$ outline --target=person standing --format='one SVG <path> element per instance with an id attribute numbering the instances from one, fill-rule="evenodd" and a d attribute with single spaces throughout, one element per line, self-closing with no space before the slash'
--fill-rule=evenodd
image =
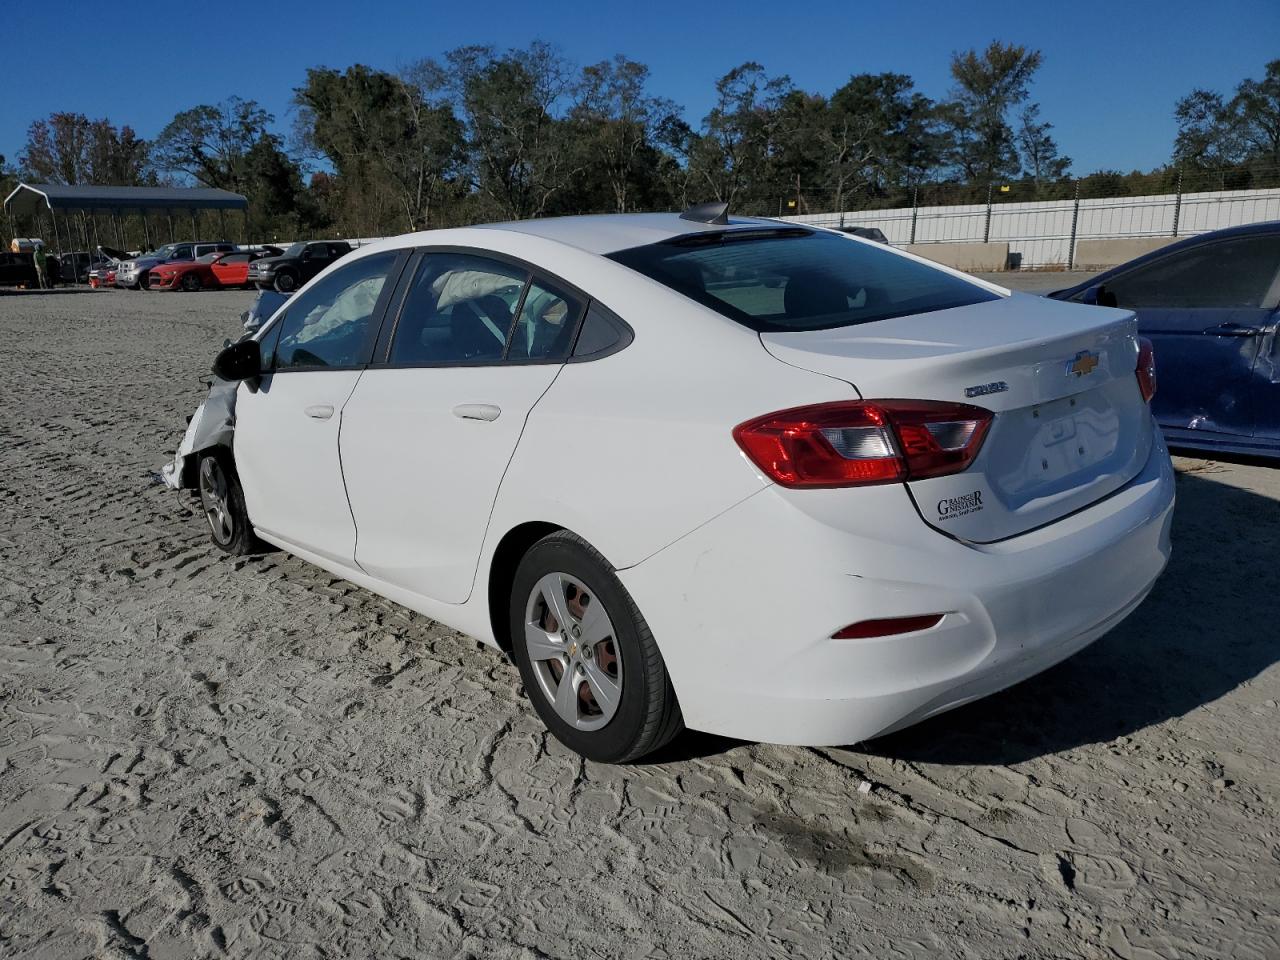
<path id="1" fill-rule="evenodd" d="M 33 251 L 33 263 L 35 268 L 37 289 L 45 289 L 49 286 L 47 273 L 48 269 L 47 257 L 43 243 L 37 242 Z"/>

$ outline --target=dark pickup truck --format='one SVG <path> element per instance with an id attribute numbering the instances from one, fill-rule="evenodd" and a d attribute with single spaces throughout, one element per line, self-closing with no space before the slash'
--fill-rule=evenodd
<path id="1" fill-rule="evenodd" d="M 260 259 L 250 264 L 247 279 L 262 289 L 273 289 L 282 293 L 289 293 L 308 281 L 331 264 L 353 250 L 346 241 L 311 241 L 292 244 L 281 256 Z"/>
<path id="2" fill-rule="evenodd" d="M 34 263 L 33 253 L 25 252 L 18 253 L 8 252 L 0 252 L 0 286 L 23 286 L 33 288 L 37 286 L 37 273 Z M 63 271 L 57 258 L 49 256 L 47 267 L 49 284 L 55 284 Z"/>

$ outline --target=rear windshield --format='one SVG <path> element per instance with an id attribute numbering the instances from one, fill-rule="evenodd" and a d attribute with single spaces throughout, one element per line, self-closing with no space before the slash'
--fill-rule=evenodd
<path id="1" fill-rule="evenodd" d="M 836 234 L 786 228 L 696 235 L 612 253 L 610 258 L 643 274 L 740 323 L 758 331 L 806 331 L 853 325 L 1000 299 L 997 295 L 965 280 L 878 247 Z"/>

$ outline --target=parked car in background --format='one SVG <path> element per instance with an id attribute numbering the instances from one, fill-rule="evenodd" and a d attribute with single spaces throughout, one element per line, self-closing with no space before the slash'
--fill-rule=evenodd
<path id="1" fill-rule="evenodd" d="M 240 318 L 245 331 L 249 333 L 256 331 L 293 295 L 272 290 L 260 290 L 251 307 L 242 313 Z"/>
<path id="2" fill-rule="evenodd" d="M 63 283 L 70 284 L 79 283 L 83 284 L 88 282 L 90 272 L 115 263 L 127 258 L 127 254 L 109 247 L 99 247 L 92 251 L 77 251 L 59 254 L 59 260 L 61 265 L 60 276 Z"/>
<path id="3" fill-rule="evenodd" d="M 1152 409 L 1170 445 L 1206 450 L 1280 457 L 1280 222 L 1266 222 L 1206 233 L 1172 244 L 1116 267 L 1072 287 L 1049 294 L 1052 299 L 1118 307 L 1136 312 L 1140 333 L 1152 342 L 1161 385 Z"/>
<path id="4" fill-rule="evenodd" d="M 1135 611 L 1167 563 L 1174 494 L 1173 468 L 1149 407 L 1155 376 L 1131 312 L 1076 307 L 1021 294 L 832 231 L 727 215 L 722 205 L 675 214 L 575 217 L 432 231 L 375 242 L 333 265 L 292 297 L 256 335 L 225 347 L 214 363 L 215 384 L 163 475 L 171 486 L 196 490 L 213 543 L 232 554 L 253 551 L 257 537 L 512 654 L 534 709 L 560 741 L 595 761 L 627 761 L 663 745 L 684 725 L 731 737 L 803 744 L 852 744 L 1003 689 L 1081 650 Z"/>
<path id="5" fill-rule="evenodd" d="M 250 264 L 247 278 L 263 289 L 269 288 L 286 293 L 295 290 L 352 250 L 350 244 L 345 241 L 312 241 L 295 243 L 278 256 L 263 258 Z"/>
<path id="6" fill-rule="evenodd" d="M 166 244 L 151 253 L 135 258 L 123 261 L 118 268 L 116 285 L 132 289 L 147 288 L 150 272 L 157 265 L 168 263 L 193 261 L 206 254 L 216 252 L 230 252 L 236 249 L 235 245 L 227 241 L 198 241 Z"/>
<path id="7" fill-rule="evenodd" d="M 211 263 L 212 272 L 219 286 L 224 287 L 240 287 L 251 288 L 255 285 L 248 279 L 248 272 L 251 264 L 266 257 L 281 256 L 284 251 L 277 247 L 267 247 L 259 250 L 247 251 L 239 251 L 222 255 Z"/>
<path id="8" fill-rule="evenodd" d="M 881 243 L 888 244 L 889 242 L 886 236 L 881 229 L 873 227 L 840 227 L 840 232 Z"/>
<path id="9" fill-rule="evenodd" d="M 156 265 L 150 271 L 146 288 L 155 291 L 175 291 L 179 290 L 191 292 L 218 286 L 218 282 L 212 271 L 212 265 L 219 257 L 230 254 L 211 252 L 189 261 L 175 261 Z"/>
<path id="10" fill-rule="evenodd" d="M 23 286 L 29 288 L 38 287 L 38 277 L 32 252 L 0 252 L 0 286 Z M 59 259 L 53 256 L 48 256 L 48 281 L 51 286 L 58 284 L 61 273 L 61 265 Z"/>

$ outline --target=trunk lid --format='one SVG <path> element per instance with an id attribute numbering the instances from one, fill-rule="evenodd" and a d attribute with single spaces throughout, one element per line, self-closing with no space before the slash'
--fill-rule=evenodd
<path id="1" fill-rule="evenodd" d="M 993 411 L 996 415 L 976 461 L 962 473 L 906 483 L 923 521 L 944 533 L 969 542 L 990 543 L 1043 526 L 1106 497 L 1138 474 L 1150 456 L 1153 424 L 1135 377 L 1137 324 L 1132 312 L 1062 303 L 1016 293 L 1002 300 L 821 331 L 760 334 L 765 348 L 782 362 L 851 382 L 864 399 L 924 399 L 965 402 Z"/>

